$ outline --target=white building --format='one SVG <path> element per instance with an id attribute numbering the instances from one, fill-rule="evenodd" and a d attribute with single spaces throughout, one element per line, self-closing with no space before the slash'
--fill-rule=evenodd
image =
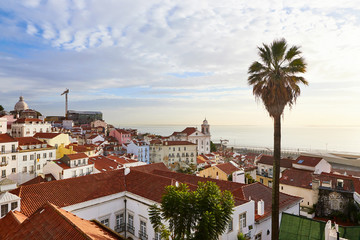
<path id="1" fill-rule="evenodd" d="M 19 119 L 12 123 L 11 128 L 11 135 L 14 137 L 31 137 L 35 135 L 36 133 L 40 132 L 51 132 L 51 124 L 40 119 L 34 118 L 22 118 L 24 119 Z"/>
<path id="2" fill-rule="evenodd" d="M 7 118 L 0 117 L 0 134 L 8 133 L 7 132 Z"/>
<path id="3" fill-rule="evenodd" d="M 169 167 L 176 168 L 175 165 L 188 166 L 192 164 L 195 165 L 197 164 L 196 154 L 196 150 L 197 144 L 187 141 L 166 141 L 154 140 L 150 142 L 149 152 L 150 150 L 150 163 L 157 163 L 162 162 Z"/>
<path id="4" fill-rule="evenodd" d="M 174 132 L 169 138 L 169 140 L 186 141 L 188 141 L 196 144 L 197 146 L 197 152 L 199 155 L 202 154 L 206 154 L 210 153 L 210 141 L 211 143 L 210 126 L 205 118 L 201 127 L 201 133 L 197 128 L 193 127 L 188 127 L 181 132 Z"/>
<path id="5" fill-rule="evenodd" d="M 169 185 L 175 185 L 181 182 L 196 188 L 198 181 L 208 181 L 208 179 L 185 174 L 169 172 L 163 164 L 152 164 L 144 166 L 122 170 L 111 171 L 77 178 L 23 186 L 11 192 L 21 198 L 22 210 L 23 215 L 29 216 L 46 202 L 50 202 L 84 219 L 96 219 L 105 225 L 120 233 L 126 238 L 139 239 L 160 239 L 159 234 L 155 233 L 149 218 L 149 207 L 154 204 L 159 204 L 165 187 Z M 235 197 L 235 206 L 231 221 L 226 232 L 219 238 L 231 240 L 236 239 L 238 233 L 242 232 L 252 239 L 271 239 L 271 189 L 258 183 L 248 185 L 218 180 L 213 180 L 222 190 L 229 189 Z M 280 212 L 286 212 L 298 215 L 300 198 L 281 194 Z M 35 197 L 32 193 L 37 193 Z"/>
<path id="6" fill-rule="evenodd" d="M 52 174 L 56 180 L 72 178 L 92 174 L 94 171 L 94 164 L 88 161 L 89 157 L 84 153 L 78 153 L 72 154 L 64 155 L 61 159 L 54 161 L 48 163 L 44 168 L 44 174 Z"/>
<path id="7" fill-rule="evenodd" d="M 20 197 L 12 193 L 10 193 L 7 191 L 17 188 L 16 183 L 6 178 L 1 180 L 0 181 L 0 206 L 1 210 L 0 219 L 4 217 L 9 211 L 20 211 Z"/>
<path id="8" fill-rule="evenodd" d="M 14 167 L 16 171 L 17 161 L 18 145 L 18 141 L 12 137 L 8 134 L 0 134 L 0 168 L 1 178 L 6 178 L 11 172 Z"/>
<path id="9" fill-rule="evenodd" d="M 128 155 L 129 154 L 134 154 L 138 160 L 139 161 L 143 162 L 148 163 L 150 162 L 149 149 L 149 144 L 143 141 L 133 140 L 131 140 L 130 143 L 125 146 L 124 145 L 122 146 L 126 147 Z"/>

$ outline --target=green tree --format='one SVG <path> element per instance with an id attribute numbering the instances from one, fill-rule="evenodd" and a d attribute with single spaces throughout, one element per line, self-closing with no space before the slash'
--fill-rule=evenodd
<path id="1" fill-rule="evenodd" d="M 297 46 L 288 47 L 285 39 L 274 40 L 270 45 L 263 44 L 263 46 L 258 48 L 261 62 L 256 61 L 252 63 L 248 70 L 248 84 L 253 86 L 253 93 L 257 99 L 261 99 L 270 116 L 274 121 L 274 150 L 272 198 L 272 239 L 278 239 L 279 229 L 279 178 L 281 150 L 281 117 L 286 104 L 291 108 L 300 94 L 300 89 L 299 84 L 303 84 L 308 85 L 308 82 L 298 74 L 306 72 L 306 64 L 304 60 L 301 56 L 301 52 Z"/>
<path id="2" fill-rule="evenodd" d="M 233 212 L 234 202 L 231 192 L 227 191 L 222 192 L 214 182 L 208 181 L 207 183 L 199 182 L 196 191 L 190 191 L 186 184 L 180 184 L 178 187 L 174 186 L 167 186 L 160 206 L 155 205 L 151 206 L 149 211 L 151 223 L 156 231 L 161 233 L 163 239 L 167 239 L 171 236 L 174 240 L 186 239 L 217 240 L 221 234 L 225 232 Z M 165 220 L 168 224 L 168 227 L 164 224 Z"/>
<path id="3" fill-rule="evenodd" d="M 0 105 L 0 111 L 3 111 L 4 109 L 2 105 Z"/>
<path id="4" fill-rule="evenodd" d="M 217 150 L 216 146 L 211 140 L 210 143 L 210 151 L 212 152 L 216 152 Z"/>

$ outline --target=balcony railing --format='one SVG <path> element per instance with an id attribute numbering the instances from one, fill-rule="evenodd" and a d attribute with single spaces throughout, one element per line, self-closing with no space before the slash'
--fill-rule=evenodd
<path id="1" fill-rule="evenodd" d="M 147 240 L 148 239 L 148 235 L 146 234 L 147 233 L 141 230 L 139 230 L 139 238 L 142 240 Z"/>
<path id="2" fill-rule="evenodd" d="M 135 231 L 135 229 L 133 225 L 127 224 L 127 231 L 132 234 L 134 235 Z"/>
<path id="3" fill-rule="evenodd" d="M 8 161 L 1 161 L 0 164 L 0 166 L 7 166 L 8 165 Z"/>
<path id="4" fill-rule="evenodd" d="M 120 225 L 116 225 L 114 229 L 117 233 L 120 233 L 125 231 L 125 223 L 121 223 Z"/>

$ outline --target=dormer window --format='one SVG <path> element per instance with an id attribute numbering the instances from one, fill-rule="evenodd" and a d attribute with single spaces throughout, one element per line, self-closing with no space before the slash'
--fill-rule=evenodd
<path id="1" fill-rule="evenodd" d="M 343 188 L 344 184 L 344 181 L 341 179 L 337 179 L 337 187 L 342 188 Z"/>

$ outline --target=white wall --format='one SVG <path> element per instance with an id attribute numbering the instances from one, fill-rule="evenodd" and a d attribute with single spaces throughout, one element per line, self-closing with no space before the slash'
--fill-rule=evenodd
<path id="1" fill-rule="evenodd" d="M 0 118 L 0 134 L 2 134 L 7 133 L 7 118 Z"/>
<path id="2" fill-rule="evenodd" d="M 331 167 L 330 162 L 329 164 L 326 160 L 322 159 L 315 167 L 315 169 L 314 173 L 319 174 L 321 174 L 323 172 L 330 173 L 331 171 Z"/>

